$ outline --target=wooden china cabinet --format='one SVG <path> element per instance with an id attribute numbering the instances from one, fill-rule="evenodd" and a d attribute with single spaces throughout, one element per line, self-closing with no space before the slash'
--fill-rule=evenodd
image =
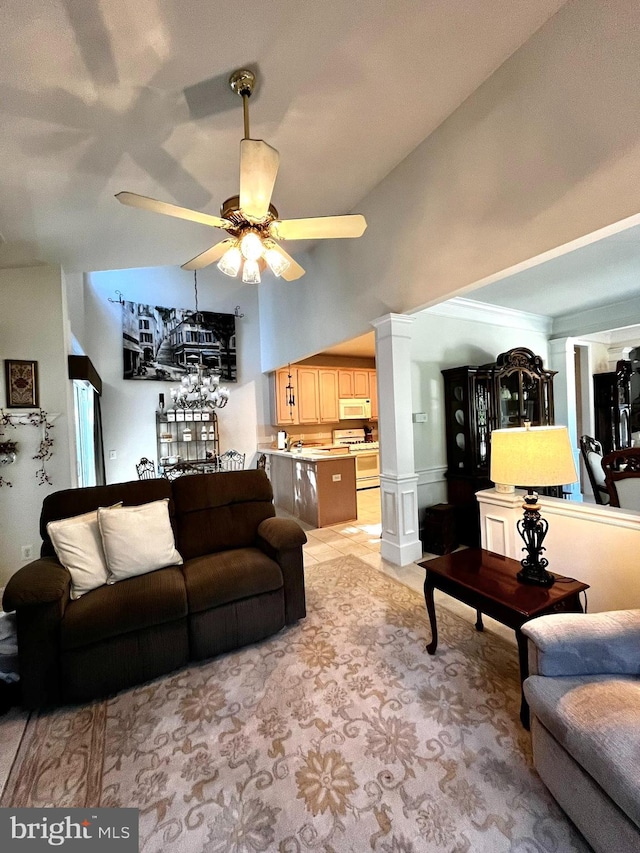
<path id="1" fill-rule="evenodd" d="M 638 378 L 633 376 L 631 360 L 619 360 L 614 371 L 594 375 L 595 438 L 601 443 L 604 455 L 615 450 L 623 449 L 631 446 L 631 432 L 638 429 L 637 423 L 638 417 L 637 403 L 632 416 L 632 379 Z"/>
<path id="2" fill-rule="evenodd" d="M 480 542 L 479 506 L 475 497 L 475 492 L 492 486 L 489 476 L 490 454 L 490 434 L 493 429 L 519 427 L 528 419 L 533 426 L 553 424 L 553 378 L 556 372 L 544 369 L 542 358 L 523 346 L 500 354 L 494 363 L 478 366 L 464 366 L 443 370 L 445 397 L 445 410 L 447 465 L 446 471 L 448 502 L 455 507 L 457 538 L 462 545 L 478 546 Z"/>

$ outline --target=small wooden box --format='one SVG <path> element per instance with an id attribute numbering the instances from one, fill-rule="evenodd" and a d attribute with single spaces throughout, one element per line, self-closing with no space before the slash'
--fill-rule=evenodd
<path id="1" fill-rule="evenodd" d="M 423 523 L 423 535 L 422 540 L 424 550 L 429 553 L 440 555 L 448 554 L 454 551 L 458 546 L 456 527 L 456 508 L 451 504 L 442 503 L 426 508 Z"/>

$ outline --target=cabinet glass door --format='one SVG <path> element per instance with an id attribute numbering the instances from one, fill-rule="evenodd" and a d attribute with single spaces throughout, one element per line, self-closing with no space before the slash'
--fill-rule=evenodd
<path id="1" fill-rule="evenodd" d="M 542 391 L 540 378 L 527 372 L 518 370 L 500 377 L 498 389 L 499 419 L 499 428 L 505 428 L 522 426 L 526 419 L 534 425 L 540 425 L 548 420 L 543 416 L 542 410 L 549 407 L 541 403 Z"/>

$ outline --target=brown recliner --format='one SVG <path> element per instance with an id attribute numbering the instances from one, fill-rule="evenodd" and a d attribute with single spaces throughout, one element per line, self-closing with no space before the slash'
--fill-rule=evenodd
<path id="1" fill-rule="evenodd" d="M 16 610 L 22 705 L 27 708 L 91 700 L 148 680 L 195 660 L 201 660 L 259 640 L 306 616 L 302 548 L 307 537 L 296 522 L 275 517 L 271 484 L 262 469 L 233 472 L 195 475 L 170 481 L 157 479 L 62 491 L 45 497 L 40 522 L 42 539 L 41 558 L 19 569 L 8 582 L 3 599 L 4 610 Z M 70 597 L 70 574 L 58 561 L 46 530 L 47 522 L 73 516 L 121 501 L 126 505 L 137 505 L 169 497 L 169 510 L 178 549 L 184 560 L 183 566 L 173 566 L 97 588 L 74 601 Z"/>

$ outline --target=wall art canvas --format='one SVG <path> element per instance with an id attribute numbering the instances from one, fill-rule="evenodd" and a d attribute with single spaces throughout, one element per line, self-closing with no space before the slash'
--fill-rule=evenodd
<path id="1" fill-rule="evenodd" d="M 123 379 L 178 382 L 190 369 L 199 364 L 219 375 L 224 382 L 237 382 L 235 314 L 200 311 L 196 316 L 194 311 L 125 301 L 122 306 L 123 322 Z"/>
<path id="2" fill-rule="evenodd" d="M 39 406 L 37 361 L 23 360 L 5 360 L 6 404 L 8 408 L 31 408 Z"/>

